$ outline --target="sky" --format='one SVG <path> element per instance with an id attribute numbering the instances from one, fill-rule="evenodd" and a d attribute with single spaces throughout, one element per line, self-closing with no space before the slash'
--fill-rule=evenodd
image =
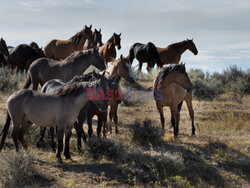
<path id="1" fill-rule="evenodd" d="M 106 42 L 114 32 L 118 33 L 122 33 L 121 38 L 122 49 L 118 51 L 118 55 L 122 54 L 127 57 L 130 46 L 136 42 L 146 43 L 152 42 L 159 47 L 165 47 L 172 43 L 179 42 L 187 39 L 193 39 L 197 47 L 199 54 L 195 57 L 190 51 L 186 51 L 182 56 L 182 61 L 186 63 L 187 68 L 200 68 L 205 71 L 212 72 L 216 71 L 220 72 L 224 70 L 229 66 L 236 65 L 244 70 L 250 69 L 250 0 L 147 0 L 41 0 L 0 0 L 0 37 L 4 38 L 7 44 L 13 46 L 34 41 L 43 46 L 52 39 L 68 39 L 85 26 L 92 24 L 93 28 L 102 29 L 103 38 L 103 42 Z"/>

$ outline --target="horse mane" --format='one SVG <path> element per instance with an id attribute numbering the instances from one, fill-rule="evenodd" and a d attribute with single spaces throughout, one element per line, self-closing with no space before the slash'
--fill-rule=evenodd
<path id="1" fill-rule="evenodd" d="M 167 76 L 171 73 L 177 71 L 181 72 L 185 72 L 186 71 L 185 66 L 186 65 L 182 63 L 180 64 L 175 64 L 169 65 L 163 68 L 159 73 L 156 79 L 157 81 L 156 85 L 154 86 L 156 87 L 161 86 L 161 85 Z"/>
<path id="2" fill-rule="evenodd" d="M 89 88 L 94 86 L 95 82 L 85 83 L 84 85 L 81 83 L 77 82 L 75 83 L 70 83 L 65 85 L 61 88 L 57 90 L 53 93 L 55 95 L 64 97 L 66 96 L 71 97 L 75 97 L 79 96 L 82 92 L 84 88 Z"/>
<path id="3" fill-rule="evenodd" d="M 93 74 L 95 73 L 91 72 L 90 73 L 79 76 L 76 76 L 65 84 L 69 84 L 79 82 L 85 82 L 94 81 L 99 78 L 99 75 L 100 74 Z M 98 75 L 97 77 L 96 75 L 97 75 Z"/>
<path id="4" fill-rule="evenodd" d="M 62 61 L 66 64 L 75 63 L 80 57 L 84 55 L 87 56 L 94 54 L 93 50 L 91 48 L 90 50 L 80 51 L 76 51 L 72 53 L 66 58 Z"/>
<path id="5" fill-rule="evenodd" d="M 114 34 L 108 39 L 107 43 L 111 43 L 113 40 L 113 38 Z"/>
<path id="6" fill-rule="evenodd" d="M 70 38 L 73 42 L 74 43 L 77 45 L 80 41 L 83 36 L 85 30 L 84 29 L 78 32 L 73 36 Z"/>
<path id="7" fill-rule="evenodd" d="M 183 40 L 183 41 L 175 43 L 170 44 L 168 47 L 180 47 L 184 45 L 185 43 L 186 45 L 188 41 L 187 40 Z"/>

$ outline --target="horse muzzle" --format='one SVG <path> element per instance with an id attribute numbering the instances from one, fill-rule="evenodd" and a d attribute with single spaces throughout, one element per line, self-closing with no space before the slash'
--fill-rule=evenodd
<path id="1" fill-rule="evenodd" d="M 189 93 L 192 92 L 193 88 L 192 86 L 188 88 L 185 90 Z"/>
<path id="2" fill-rule="evenodd" d="M 121 48 L 120 44 L 117 48 L 118 48 L 119 51 Z"/>

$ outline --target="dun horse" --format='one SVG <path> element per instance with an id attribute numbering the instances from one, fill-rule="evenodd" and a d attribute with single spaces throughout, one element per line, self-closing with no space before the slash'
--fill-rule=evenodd
<path id="1" fill-rule="evenodd" d="M 199 54 L 198 53 L 198 51 L 193 41 L 193 38 L 192 40 L 188 40 L 188 39 L 181 42 L 175 43 L 170 45 L 165 48 L 157 48 L 160 58 L 163 64 L 177 64 L 180 62 L 181 56 L 187 49 L 191 51 L 195 55 Z"/>
<path id="2" fill-rule="evenodd" d="M 89 28 L 85 25 L 84 29 L 73 36 L 67 40 L 62 40 L 54 39 L 47 43 L 44 48 L 45 56 L 50 59 L 52 59 L 59 60 L 64 59 L 72 53 L 76 51 L 80 51 L 83 50 L 83 47 L 87 38 L 88 39 L 90 40 L 92 37 L 92 32 L 91 30 L 92 26 L 91 24 Z"/>
<path id="3" fill-rule="evenodd" d="M 65 141 L 65 145 L 64 154 L 67 160 L 70 158 L 69 146 L 69 142 L 71 135 L 71 129 L 73 125 L 76 120 L 80 110 L 86 105 L 89 100 L 87 96 L 87 88 L 94 88 L 105 93 L 106 93 L 107 89 L 107 80 L 103 75 L 100 79 L 94 82 L 84 83 L 85 82 L 78 83 L 68 84 L 63 87 L 57 91 L 54 95 L 49 94 L 45 94 L 37 91 L 24 89 L 16 92 L 10 96 L 7 102 L 7 113 L 6 122 L 2 131 L 2 136 L 0 144 L 0 152 L 3 147 L 5 139 L 7 135 L 11 119 L 13 122 L 13 129 L 12 136 L 17 152 L 19 149 L 18 144 L 18 140 L 21 142 L 24 148 L 28 148 L 24 140 L 24 135 L 33 123 L 39 126 L 44 127 L 53 127 L 56 125 L 58 129 L 58 145 L 57 158 L 61 161 L 61 153 L 63 149 L 63 143 L 64 131 L 66 136 Z M 93 101 L 103 113 L 107 111 L 107 101 L 98 99 Z M 97 97 L 97 91 L 93 94 Z"/>
<path id="4" fill-rule="evenodd" d="M 192 99 L 190 100 L 192 85 L 187 74 L 185 70 L 185 65 L 183 64 L 177 64 L 179 65 L 174 65 L 168 66 L 161 70 L 157 76 L 154 85 L 154 97 L 158 111 L 159 111 L 161 120 L 162 127 L 164 130 L 164 125 L 165 121 L 163 112 L 163 108 L 164 106 L 168 106 L 170 107 L 171 115 L 171 123 L 173 127 L 174 132 L 174 136 L 177 137 L 179 129 L 179 123 L 180 111 L 182 103 L 186 95 L 186 101 L 190 102 Z M 194 125 L 192 120 L 192 134 L 195 134 L 195 130 Z M 186 103 L 189 104 L 189 108 L 191 108 L 190 103 Z"/>
<path id="5" fill-rule="evenodd" d="M 92 65 L 101 70 L 104 70 L 106 67 L 99 53 L 95 49 L 91 49 L 86 51 L 76 52 L 64 60 L 62 61 L 57 61 L 45 58 L 41 58 L 37 60 L 32 63 L 29 69 L 29 76 L 25 84 L 24 88 L 28 88 L 31 84 L 32 82 L 33 86 L 33 90 L 37 90 L 39 84 L 43 85 L 43 84 L 52 79 L 60 79 L 66 81 L 67 81 L 71 80 L 74 76 L 79 75 L 80 75 L 91 65 Z"/>
<path id="6" fill-rule="evenodd" d="M 93 102 L 89 101 L 80 111 L 78 117 L 78 118 L 74 125 L 77 133 L 78 143 L 78 149 L 81 150 L 81 139 L 83 136 L 83 140 L 86 141 L 86 136 L 83 130 L 82 126 L 85 120 L 87 119 L 88 127 L 89 138 L 90 140 L 93 131 L 92 130 L 92 119 L 94 115 L 98 115 L 97 136 L 99 137 L 101 132 L 102 124 L 106 124 L 107 120 L 107 113 L 103 112 L 101 112 Z M 78 82 L 89 81 L 95 80 L 100 78 L 101 75 L 94 72 L 81 76 L 77 76 L 75 77 L 70 81 L 66 83 L 64 81 L 56 79 L 51 80 L 45 83 L 41 91 L 44 92 L 48 93 L 52 93 L 64 86 L 66 84 Z M 109 81 L 107 86 L 108 90 L 114 94 L 119 88 L 118 84 L 111 79 L 109 77 L 108 80 Z M 44 138 L 46 128 L 42 128 L 39 141 L 37 145 L 39 146 L 42 141 L 43 141 L 43 136 Z M 51 128 L 52 147 L 52 151 L 55 151 L 55 144 L 53 140 L 54 134 L 54 130 L 55 129 Z"/>
<path id="7" fill-rule="evenodd" d="M 101 28 L 99 31 L 95 29 L 95 30 L 91 39 L 89 39 L 91 40 L 87 39 L 84 45 L 83 50 L 87 50 L 92 48 L 96 48 L 103 45 L 102 40 Z"/>
<path id="8" fill-rule="evenodd" d="M 143 62 L 147 62 L 147 71 L 150 72 L 150 69 L 154 67 L 154 66 L 156 62 L 158 67 L 162 67 L 163 66 L 160 60 L 160 58 L 155 45 L 151 42 L 150 42 L 146 44 L 136 43 L 131 46 L 129 52 L 129 56 L 128 56 L 131 63 L 131 65 L 135 57 L 139 62 L 139 66 L 138 70 L 141 71 Z"/>
<path id="9" fill-rule="evenodd" d="M 116 45 L 119 51 L 121 48 L 121 43 L 120 45 L 121 40 L 120 35 L 121 37 L 121 32 L 119 35 L 115 33 L 114 33 L 110 39 L 103 45 L 99 48 L 99 52 L 102 56 L 105 63 L 107 64 L 107 63 L 112 61 L 115 60 L 116 56 L 116 51 L 115 47 Z"/>

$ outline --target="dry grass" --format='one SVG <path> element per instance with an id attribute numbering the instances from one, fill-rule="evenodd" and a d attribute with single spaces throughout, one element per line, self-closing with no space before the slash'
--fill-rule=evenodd
<path id="1" fill-rule="evenodd" d="M 140 101 L 130 105 L 120 105 L 118 112 L 120 134 L 113 134 L 108 136 L 108 139 L 98 139 L 94 138 L 89 144 L 85 145 L 83 151 L 79 153 L 76 146 L 76 136 L 74 131 L 71 140 L 71 149 L 73 161 L 66 161 L 62 164 L 58 164 L 54 154 L 50 152 L 50 146 L 37 149 L 31 135 L 36 131 L 34 127 L 32 132 L 26 137 L 30 142 L 30 151 L 33 163 L 27 163 L 27 166 L 32 165 L 29 169 L 34 169 L 43 178 L 31 177 L 33 187 L 45 186 L 50 187 L 102 187 L 111 186 L 118 187 L 122 186 L 126 187 L 133 186 L 155 186 L 164 187 L 168 186 L 179 187 L 245 187 L 249 186 L 250 178 L 250 133 L 250 96 L 243 97 L 241 104 L 234 101 L 227 100 L 227 95 L 217 100 L 212 101 L 202 101 L 194 100 L 193 104 L 195 112 L 195 124 L 197 128 L 197 135 L 191 138 L 191 124 L 186 106 L 184 104 L 181 112 L 180 129 L 178 139 L 174 140 L 172 128 L 170 126 L 170 113 L 168 109 L 165 109 L 166 126 L 166 131 L 155 144 L 148 142 L 146 147 L 135 142 L 134 131 L 138 131 L 132 127 L 136 125 L 143 127 L 143 123 L 147 118 L 156 126 L 160 126 L 160 119 L 154 101 Z M 8 97 L 11 93 L 0 93 L 0 127 L 4 122 L 6 109 L 5 104 Z M 15 153 L 12 140 L 8 137 L 6 145 L 8 146 L 1 155 L 10 157 L 17 156 Z M 144 88 L 152 87 L 153 78 L 149 78 L 143 81 L 140 80 L 140 85 Z M 16 160 L 24 158 L 24 161 L 30 158 L 20 155 Z M 7 185 L 5 181 L 1 180 L 1 186 Z M 142 131 L 138 135 L 149 135 Z M 31 185 L 22 180 L 26 187 Z M 96 119 L 93 123 L 95 131 Z M 1 161 L 7 159 L 1 156 Z M 8 168 L 7 172 L 13 174 Z M 18 167 L 15 164 L 12 169 Z M 7 165 L 5 161 L 3 165 Z"/>

